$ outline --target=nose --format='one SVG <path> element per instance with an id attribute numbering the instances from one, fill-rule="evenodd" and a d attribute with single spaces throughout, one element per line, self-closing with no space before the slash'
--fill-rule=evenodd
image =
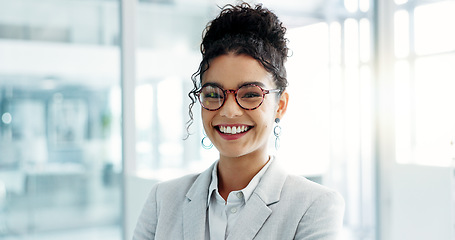
<path id="1" fill-rule="evenodd" d="M 226 99 L 224 104 L 221 108 L 220 111 L 220 115 L 226 117 L 231 118 L 240 116 L 243 112 L 243 110 L 238 104 L 236 101 L 234 93 L 227 93 L 226 95 Z"/>

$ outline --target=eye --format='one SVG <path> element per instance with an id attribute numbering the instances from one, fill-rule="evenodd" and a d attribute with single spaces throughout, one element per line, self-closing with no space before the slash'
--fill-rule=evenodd
<path id="1" fill-rule="evenodd" d="M 203 97 L 206 98 L 215 98 L 217 99 L 222 98 L 224 97 L 220 94 L 216 92 L 206 92 L 208 93 L 203 93 Z"/>
<path id="2" fill-rule="evenodd" d="M 258 98 L 262 98 L 263 94 L 261 89 L 258 87 L 254 85 L 248 85 L 240 88 L 238 92 L 238 97 L 244 100 L 253 100 Z"/>
<path id="3" fill-rule="evenodd" d="M 241 98 L 257 98 L 262 96 L 262 94 L 258 92 L 254 91 L 250 91 L 248 92 L 242 93 Z"/>
<path id="4" fill-rule="evenodd" d="M 204 87 L 203 86 L 201 93 L 202 98 L 206 100 L 207 101 L 218 101 L 223 99 L 224 98 L 224 94 L 223 90 L 216 86 L 208 85 Z"/>

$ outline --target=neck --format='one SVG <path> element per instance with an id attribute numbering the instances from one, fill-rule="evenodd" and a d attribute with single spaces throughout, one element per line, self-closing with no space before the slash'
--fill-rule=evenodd
<path id="1" fill-rule="evenodd" d="M 265 166 L 269 159 L 269 157 L 265 152 L 257 154 L 253 153 L 244 156 L 236 157 L 231 157 L 221 156 L 218 165 L 218 185 L 219 191 L 221 196 L 226 200 L 230 192 L 240 190 L 246 187 L 254 176 Z"/>

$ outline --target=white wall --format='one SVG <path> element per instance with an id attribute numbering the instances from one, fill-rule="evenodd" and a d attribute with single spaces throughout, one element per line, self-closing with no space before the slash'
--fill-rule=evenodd
<path id="1" fill-rule="evenodd" d="M 418 240 L 427 240 L 431 239 L 446 240 L 450 240 L 454 239 L 454 221 L 453 217 L 454 209 L 454 203 L 452 198 L 453 192 L 453 181 L 454 169 L 447 167 L 439 167 L 412 165 L 396 165 L 394 169 L 394 173 L 389 176 L 392 177 L 392 196 L 390 204 L 392 232 L 393 240 L 403 240 L 407 239 Z"/>

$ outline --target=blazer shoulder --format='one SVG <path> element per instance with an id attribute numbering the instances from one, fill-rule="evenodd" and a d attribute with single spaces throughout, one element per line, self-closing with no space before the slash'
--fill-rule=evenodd
<path id="1" fill-rule="evenodd" d="M 185 195 L 192 186 L 200 174 L 200 173 L 196 174 L 192 174 L 186 175 L 185 176 L 170 180 L 160 182 L 155 184 L 156 192 L 157 199 L 163 198 L 165 199 L 176 198 L 180 196 L 185 196 Z"/>
<path id="2" fill-rule="evenodd" d="M 307 199 L 311 203 L 317 200 L 320 201 L 322 200 L 342 204 L 344 204 L 344 200 L 340 193 L 335 190 L 312 181 L 304 177 L 295 175 L 288 175 L 285 184 L 282 191 L 286 194 L 290 194 L 299 199 Z"/>
<path id="3" fill-rule="evenodd" d="M 293 204 L 293 211 L 302 215 L 297 214 L 299 221 L 295 235 L 295 239 L 318 239 L 323 240 L 336 239 L 342 227 L 345 207 L 345 202 L 341 194 L 332 189 L 317 183 L 311 181 L 303 177 L 295 176 L 290 176 L 287 180 L 287 184 L 284 185 L 287 187 L 287 193 L 292 195 L 289 199 L 289 205 Z"/>

